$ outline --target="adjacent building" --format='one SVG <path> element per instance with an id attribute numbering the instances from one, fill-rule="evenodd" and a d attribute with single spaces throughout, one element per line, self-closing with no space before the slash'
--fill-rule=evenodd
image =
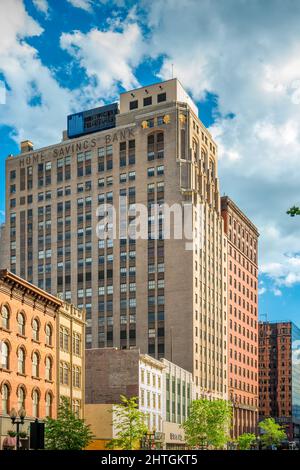
<path id="1" fill-rule="evenodd" d="M 6 270 L 0 270 L 0 359 L 0 437 L 6 436 L 8 429 L 13 428 L 9 416 L 13 408 L 17 411 L 24 409 L 26 413 L 26 422 L 24 426 L 24 431 L 28 426 L 30 421 L 36 418 L 55 417 L 57 413 L 60 397 L 65 396 L 69 398 L 75 411 L 83 417 L 84 389 L 84 374 L 80 372 L 84 370 L 84 312 L 66 303 Z M 78 378 L 75 366 L 79 368 L 80 374 Z M 64 327 L 64 335 L 61 334 Z"/>
<path id="2" fill-rule="evenodd" d="M 86 397 L 85 414 L 87 423 L 91 425 L 97 440 L 92 444 L 93 448 L 103 448 L 108 440 L 116 436 L 117 428 L 113 418 L 114 406 L 121 402 L 120 396 L 132 397 L 136 396 L 139 400 L 139 409 L 145 413 L 147 429 L 156 436 L 157 444 L 163 446 L 168 449 L 185 447 L 184 434 L 180 424 L 184 422 L 188 414 L 188 407 L 192 399 L 194 388 L 191 374 L 166 360 L 157 360 L 146 354 L 141 354 L 138 349 L 124 350 L 112 348 L 86 350 Z"/>
<path id="3" fill-rule="evenodd" d="M 116 347 L 124 350 L 134 347 L 156 359 L 165 358 L 191 373 L 200 391 L 216 397 L 227 397 L 227 347 L 226 276 L 227 258 L 219 191 L 217 146 L 209 132 L 199 120 L 197 108 L 176 78 L 167 81 L 121 93 L 120 102 L 68 116 L 68 127 L 61 142 L 36 150 L 30 141 L 21 142 L 21 154 L 6 159 L 6 224 L 10 270 L 50 293 L 57 294 L 81 308 L 85 307 L 87 315 L 86 348 Z M 146 220 L 143 226 L 147 235 L 137 239 L 120 233 L 112 239 L 99 238 L 99 232 L 107 227 L 104 212 L 96 208 L 104 203 L 114 205 L 118 221 L 121 213 L 119 197 L 127 198 L 128 211 L 121 224 L 121 228 L 129 224 L 136 231 L 133 220 L 137 206 L 145 208 Z M 163 227 L 171 212 L 171 235 L 178 226 L 178 219 L 188 221 L 188 233 L 166 236 Z M 154 203 L 159 206 L 158 236 L 153 236 L 150 229 Z M 187 206 L 190 210 L 184 217 L 182 213 Z"/>
<path id="4" fill-rule="evenodd" d="M 259 322 L 259 418 L 262 420 L 267 417 L 272 417 L 285 428 L 289 439 L 299 441 L 300 435 L 300 330 L 295 324 L 289 321 L 281 322 Z"/>
<path id="5" fill-rule="evenodd" d="M 228 341 L 227 345 L 228 371 L 228 396 L 233 405 L 233 424 L 232 435 L 235 439 L 241 434 L 249 432 L 256 433 L 258 418 L 258 240 L 259 234 L 257 229 L 254 225 L 229 197 L 225 196 L 221 198 L 221 207 L 227 241 L 227 303 L 227 312 L 228 316 L 227 327 Z"/>

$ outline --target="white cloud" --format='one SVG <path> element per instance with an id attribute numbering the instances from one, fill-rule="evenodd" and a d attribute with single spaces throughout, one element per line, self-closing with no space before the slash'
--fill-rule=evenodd
<path id="1" fill-rule="evenodd" d="M 33 3 L 36 8 L 47 17 L 48 17 L 49 11 L 49 5 L 47 0 L 32 0 Z"/>
<path id="2" fill-rule="evenodd" d="M 60 41 L 61 47 L 69 53 L 85 71 L 89 80 L 89 84 L 84 91 L 85 95 L 94 99 L 114 97 L 118 94 L 118 87 L 121 86 L 126 89 L 130 89 L 139 85 L 138 81 L 134 74 L 134 68 L 140 63 L 143 53 L 143 40 L 140 28 L 136 23 L 128 22 L 124 22 L 120 31 L 120 23 L 117 21 L 112 23 L 109 29 L 104 31 L 97 29 L 93 29 L 85 34 L 79 31 L 75 31 L 71 33 L 63 33 Z"/>
<path id="3" fill-rule="evenodd" d="M 262 287 L 258 289 L 258 295 L 262 295 L 268 290 L 264 287 Z"/>
<path id="4" fill-rule="evenodd" d="M 21 0 L 1 0 L 0 5 L 0 71 L 3 75 L 6 85 L 6 104 L 0 106 L 0 121 L 13 129 L 11 136 L 18 142 L 28 138 L 37 146 L 48 145 L 52 142 L 56 142 L 61 136 L 61 132 L 65 127 L 66 117 L 74 101 L 74 96 L 67 90 L 60 86 L 48 68 L 43 65 L 38 55 L 38 51 L 27 43 L 26 39 L 35 36 L 39 36 L 44 32 L 39 24 L 28 15 Z"/>
<path id="5" fill-rule="evenodd" d="M 92 10 L 93 0 L 67 0 L 72 6 L 82 9 L 88 12 L 91 12 Z"/>
<path id="6" fill-rule="evenodd" d="M 292 0 L 253 1 L 229 0 L 222 2 L 215 0 L 184 0 L 180 2 L 154 0 L 150 3 L 143 2 L 148 25 L 151 29 L 151 49 L 154 57 L 161 54 L 163 62 L 160 72 L 161 78 L 170 78 L 171 63 L 174 63 L 174 73 L 191 92 L 196 100 L 205 97 L 207 91 L 218 95 L 218 110 L 217 119 L 211 130 L 219 146 L 219 172 L 221 179 L 221 193 L 227 192 L 256 224 L 260 232 L 260 261 L 263 272 L 277 282 L 290 286 L 300 282 L 300 269 L 297 263 L 297 254 L 300 250 L 299 219 L 289 219 L 285 212 L 293 203 L 300 204 L 300 167 L 299 163 L 300 147 L 300 44 L 299 31 L 300 3 Z M 273 271 L 275 264 L 279 273 Z M 227 117 L 230 112 L 234 118 Z"/>

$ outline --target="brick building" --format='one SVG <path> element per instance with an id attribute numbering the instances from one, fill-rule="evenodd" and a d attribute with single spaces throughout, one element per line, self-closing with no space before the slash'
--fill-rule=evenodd
<path id="1" fill-rule="evenodd" d="M 299 441 L 300 435 L 300 330 L 294 323 L 287 321 L 283 322 L 261 322 L 259 325 L 259 416 L 261 420 L 267 417 L 272 417 L 284 427 L 290 440 L 295 439 Z"/>
<path id="2" fill-rule="evenodd" d="M 254 225 L 228 196 L 223 196 L 221 200 L 221 208 L 224 221 L 224 228 L 227 238 L 227 304 L 228 320 L 227 324 L 228 344 L 228 395 L 233 404 L 233 414 L 234 418 L 232 433 L 234 437 L 246 432 L 256 432 L 258 417 L 258 290 L 258 231 Z"/>
<path id="3" fill-rule="evenodd" d="M 27 417 L 24 430 L 34 418 L 43 418 L 47 416 L 56 417 L 59 400 L 61 396 L 66 396 L 71 400 L 74 410 L 82 415 L 84 395 L 83 391 L 84 381 L 84 375 L 81 371 L 84 367 L 84 312 L 80 311 L 73 306 L 32 285 L 6 270 L 0 270 L 0 380 L 0 437 L 7 435 L 7 430 L 13 428 L 9 416 L 13 408 L 17 411 L 24 409 Z"/>
<path id="4" fill-rule="evenodd" d="M 86 348 L 115 347 L 125 349 L 135 347 L 157 359 L 165 358 L 193 374 L 197 386 L 219 398 L 227 398 L 226 359 L 226 310 L 223 272 L 225 264 L 223 221 L 221 215 L 218 170 L 218 148 L 211 135 L 199 119 L 197 107 L 176 78 L 122 93 L 119 106 L 115 103 L 105 107 L 84 111 L 68 117 L 68 131 L 63 133 L 63 140 L 40 149 L 34 149 L 31 141 L 23 141 L 19 155 L 8 157 L 6 161 L 6 230 L 7 247 L 5 255 L 10 270 L 51 293 L 87 310 Z M 125 214 L 125 225 L 132 222 L 135 205 L 142 204 L 146 212 L 146 234 L 144 239 L 118 235 L 113 239 L 98 238 L 96 230 L 103 223 L 103 216 L 97 214 L 98 205 L 113 204 L 119 215 L 119 197 L 126 198 L 131 211 Z M 164 204 L 166 208 L 190 206 L 194 239 L 165 237 L 162 230 L 163 220 L 167 220 L 167 210 L 162 214 Z M 152 219 L 151 210 L 156 205 L 160 206 L 159 237 L 153 237 L 148 229 Z M 191 249 L 185 249 L 188 240 Z"/>

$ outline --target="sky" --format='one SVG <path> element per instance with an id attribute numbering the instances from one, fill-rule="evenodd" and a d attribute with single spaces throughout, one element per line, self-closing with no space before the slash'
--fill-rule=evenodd
<path id="1" fill-rule="evenodd" d="M 300 33 L 300 2 L 293 0 L 180 0 L 56 0 L 0 0 L 0 222 L 4 220 L 5 192 L 5 157 L 18 153 L 20 140 L 31 139 L 36 148 L 58 142 L 65 127 L 67 114 L 117 100 L 121 91 L 171 78 L 172 72 L 179 79 L 198 105 L 202 122 L 209 128 L 219 147 L 219 171 L 221 193 L 229 195 L 256 225 L 260 233 L 259 252 L 259 311 L 262 319 L 277 320 L 286 319 L 295 321 L 300 327 L 300 217 L 290 218 L 285 212 L 290 206 L 300 204 Z"/>

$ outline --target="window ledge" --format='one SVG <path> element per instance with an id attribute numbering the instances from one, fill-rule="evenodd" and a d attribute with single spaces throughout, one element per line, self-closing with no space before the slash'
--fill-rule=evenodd
<path id="1" fill-rule="evenodd" d="M 36 344 L 41 344 L 41 342 L 39 340 L 31 339 L 32 342 Z"/>
<path id="2" fill-rule="evenodd" d="M 23 335 L 19 333 L 17 333 L 16 336 L 21 338 L 25 340 L 27 339 L 27 336 Z"/>
<path id="3" fill-rule="evenodd" d="M 17 373 L 18 376 L 27 377 L 27 374 L 18 372 Z"/>
<path id="4" fill-rule="evenodd" d="M 11 330 L 1 326 L 0 329 L 0 330 L 5 332 L 8 333 L 12 333 L 12 331 Z"/>
<path id="5" fill-rule="evenodd" d="M 40 377 L 32 376 L 30 377 L 35 380 L 41 381 L 41 378 Z"/>

